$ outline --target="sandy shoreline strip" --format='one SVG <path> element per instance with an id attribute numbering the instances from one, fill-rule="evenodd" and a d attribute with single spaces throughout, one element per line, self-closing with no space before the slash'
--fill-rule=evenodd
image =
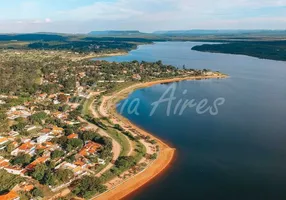
<path id="1" fill-rule="evenodd" d="M 115 53 L 103 53 L 97 54 L 87 55 L 85 56 L 72 58 L 73 61 L 86 60 L 96 58 L 103 58 L 108 57 L 121 56 L 128 55 L 128 52 L 119 52 Z"/>
<path id="2" fill-rule="evenodd" d="M 120 91 L 113 95 L 115 100 L 110 108 L 109 113 L 117 119 L 124 123 L 125 125 L 134 129 L 144 136 L 149 136 L 157 141 L 160 147 L 160 151 L 156 160 L 149 166 L 144 170 L 138 174 L 132 177 L 125 182 L 106 192 L 92 199 L 103 200 L 115 200 L 122 199 L 134 192 L 143 186 L 163 172 L 168 169 L 175 157 L 175 148 L 173 148 L 165 142 L 151 134 L 145 131 L 132 123 L 127 119 L 120 115 L 116 110 L 116 103 L 120 100 L 125 99 L 132 92 L 137 89 L 142 88 L 149 87 L 156 84 L 176 82 L 186 80 L 214 79 L 219 78 L 226 78 L 228 75 L 213 75 L 211 76 L 199 76 L 178 78 L 174 78 L 162 80 L 158 80 L 149 82 L 135 84 L 124 89 Z"/>

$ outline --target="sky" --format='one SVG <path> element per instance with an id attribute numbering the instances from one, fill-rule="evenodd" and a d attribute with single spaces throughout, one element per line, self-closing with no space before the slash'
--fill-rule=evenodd
<path id="1" fill-rule="evenodd" d="M 96 30 L 139 30 L 143 32 L 150 32 L 158 30 L 179 30 L 204 29 L 286 29 L 286 0 L 182 0 L 9 0 L 0 2 L 0 33 L 47 32 L 76 33 L 85 33 Z"/>

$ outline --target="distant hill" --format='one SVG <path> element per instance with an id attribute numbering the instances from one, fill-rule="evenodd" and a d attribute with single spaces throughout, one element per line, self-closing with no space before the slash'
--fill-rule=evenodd
<path id="1" fill-rule="evenodd" d="M 202 30 L 196 29 L 198 30 L 185 30 L 165 31 L 156 31 L 152 34 L 160 35 L 173 36 L 190 36 L 217 35 L 263 35 L 265 36 L 270 35 L 268 36 L 275 35 L 286 35 L 286 30 Z"/>
<path id="2" fill-rule="evenodd" d="M 38 40 L 47 41 L 62 41 L 66 40 L 66 37 L 60 36 L 61 35 L 51 34 L 44 34 L 36 33 L 34 34 L 0 34 L 0 41 L 40 41 Z"/>
<path id="3" fill-rule="evenodd" d="M 89 33 L 89 35 L 100 36 L 123 36 L 138 35 L 145 34 L 141 32 L 136 30 L 129 30 L 123 31 L 111 30 L 109 31 L 93 31 Z"/>

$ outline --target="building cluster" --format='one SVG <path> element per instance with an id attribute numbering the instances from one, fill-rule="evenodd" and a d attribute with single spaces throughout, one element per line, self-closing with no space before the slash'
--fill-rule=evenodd
<path id="1" fill-rule="evenodd" d="M 57 141 L 60 137 L 65 137 L 69 140 L 81 139 L 77 133 L 73 133 L 69 134 L 65 131 L 67 126 L 79 126 L 78 130 L 87 130 L 87 125 L 80 123 L 77 118 L 70 118 L 70 112 L 76 110 L 80 103 L 71 103 L 71 96 L 79 96 L 79 94 L 85 99 L 87 87 L 80 86 L 80 89 L 75 91 L 73 95 L 62 93 L 49 94 L 45 93 L 39 93 L 35 95 L 33 101 L 26 102 L 21 105 L 7 107 L 5 112 L 10 125 L 10 131 L 0 133 L 0 151 L 5 152 L 4 154 L 0 154 L 0 169 L 6 170 L 9 173 L 27 178 L 35 170 L 37 165 L 41 164 L 45 164 L 49 161 L 52 161 L 56 164 L 54 170 L 64 169 L 68 169 L 73 172 L 75 178 L 83 175 L 92 173 L 93 169 L 100 165 L 105 165 L 106 161 L 100 158 L 99 152 L 104 148 L 101 144 L 91 141 L 84 142 L 82 147 L 70 151 L 64 148 Z M 12 160 L 20 156 L 28 155 L 31 159 L 30 162 L 24 165 L 12 163 Z M 36 113 L 45 113 L 50 120 L 48 122 L 43 119 L 34 123 L 31 119 Z M 7 194 L 0 196 L 0 199 L 19 199 L 17 191 L 13 189 Z M 24 122 L 25 126 L 20 128 L 20 130 L 11 129 L 12 126 Z M 56 151 L 64 152 L 63 156 L 55 158 L 51 155 Z M 55 106 L 61 107 L 65 105 L 69 106 L 66 110 L 58 109 L 54 109 Z M 45 104 L 45 110 L 38 109 Z M 80 73 L 81 78 L 85 76 L 85 73 Z M 72 155 L 74 159 L 66 159 Z M 0 104 L 5 101 L 3 96 Z M 23 131 L 29 133 L 23 136 Z M 46 106 L 51 104 L 51 109 Z M 55 121 L 60 122 L 58 126 Z M 58 185 L 53 187 L 59 187 Z"/>

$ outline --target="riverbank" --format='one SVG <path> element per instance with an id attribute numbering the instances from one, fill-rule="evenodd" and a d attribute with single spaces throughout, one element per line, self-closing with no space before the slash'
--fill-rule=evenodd
<path id="1" fill-rule="evenodd" d="M 149 165 L 146 169 L 127 180 L 119 185 L 104 193 L 93 199 L 105 200 L 108 199 L 122 199 L 139 189 L 156 177 L 168 169 L 175 157 L 175 149 L 168 144 L 162 140 L 154 136 L 150 133 L 145 131 L 134 124 L 127 119 L 117 113 L 116 108 L 116 103 L 121 100 L 126 98 L 132 92 L 137 89 L 142 88 L 149 87 L 157 84 L 174 82 L 186 80 L 197 80 L 201 79 L 222 78 L 226 78 L 226 75 L 216 74 L 217 75 L 205 76 L 182 77 L 167 79 L 135 84 L 128 87 L 114 94 L 103 103 L 104 107 L 103 109 L 109 112 L 109 116 L 111 121 L 119 123 L 122 127 L 127 127 L 144 136 L 148 136 L 156 140 L 160 150 L 156 160 Z"/>

